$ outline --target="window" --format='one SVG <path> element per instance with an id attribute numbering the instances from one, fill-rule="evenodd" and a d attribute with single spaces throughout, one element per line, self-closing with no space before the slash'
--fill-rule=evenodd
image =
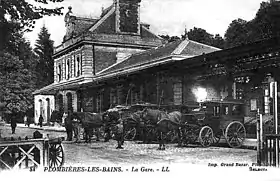
<path id="1" fill-rule="evenodd" d="M 131 90 L 131 104 L 134 104 L 139 102 L 140 98 L 140 91 L 137 87 L 133 87 Z"/>
<path id="2" fill-rule="evenodd" d="M 241 115 L 242 113 L 242 106 L 240 105 L 233 105 L 232 108 L 232 115 Z"/>
<path id="3" fill-rule="evenodd" d="M 215 106 L 213 107 L 214 111 L 213 109 L 214 116 L 219 116 L 220 114 L 220 107 L 219 106 Z"/>
<path id="4" fill-rule="evenodd" d="M 78 55 L 76 58 L 76 76 L 79 76 L 80 74 L 80 58 Z"/>
<path id="5" fill-rule="evenodd" d="M 70 60 L 68 58 L 67 63 L 67 72 L 66 79 L 69 79 L 70 77 L 70 73 L 71 69 L 70 64 Z"/>
<path id="6" fill-rule="evenodd" d="M 251 111 L 256 111 L 257 109 L 257 100 L 255 99 L 251 99 L 250 102 Z"/>
<path id="7" fill-rule="evenodd" d="M 76 77 L 77 73 L 76 75 L 76 64 L 75 53 L 73 56 L 73 77 Z"/>
<path id="8" fill-rule="evenodd" d="M 123 87 L 119 86 L 117 88 L 117 104 L 119 105 L 123 104 L 124 100 L 123 102 L 123 95 L 122 88 Z"/>
<path id="9" fill-rule="evenodd" d="M 97 95 L 96 102 L 96 111 L 98 112 L 102 112 L 103 97 L 103 91 L 99 91 Z"/>
<path id="10" fill-rule="evenodd" d="M 58 82 L 62 80 L 62 74 L 61 63 L 60 65 L 59 63 L 57 72 Z"/>
<path id="11" fill-rule="evenodd" d="M 64 64 L 64 79 L 68 78 L 67 77 L 67 61 L 65 59 Z"/>
<path id="12" fill-rule="evenodd" d="M 173 85 L 174 99 L 174 105 L 181 105 L 182 103 L 182 83 L 180 80 L 179 82 L 175 82 Z"/>
<path id="13" fill-rule="evenodd" d="M 229 113 L 229 107 L 227 105 L 223 105 L 222 108 L 222 114 L 224 115 L 228 115 Z"/>
<path id="14" fill-rule="evenodd" d="M 80 74 L 81 76 L 83 74 L 82 69 L 82 59 L 81 55 L 79 55 L 80 59 L 80 64 L 79 68 Z"/>
<path id="15" fill-rule="evenodd" d="M 117 102 L 117 93 L 115 89 L 111 89 L 110 94 L 110 106 L 112 107 L 116 106 Z"/>
<path id="16" fill-rule="evenodd" d="M 77 77 L 81 75 L 82 75 L 82 62 L 81 55 L 77 55 L 76 57 L 75 66 L 75 76 Z"/>

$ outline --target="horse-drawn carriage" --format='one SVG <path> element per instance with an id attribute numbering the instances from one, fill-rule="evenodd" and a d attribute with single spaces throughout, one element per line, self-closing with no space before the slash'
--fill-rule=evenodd
<path id="1" fill-rule="evenodd" d="M 244 125 L 243 103 L 238 100 L 226 100 L 222 101 L 208 101 L 201 103 L 200 108 L 194 109 L 191 113 L 182 115 L 188 126 L 185 130 L 185 134 L 191 142 L 198 140 L 202 146 L 207 147 L 214 143 L 218 143 L 223 135 L 227 143 L 231 147 L 241 147 L 243 142 L 246 137 L 246 131 Z"/>

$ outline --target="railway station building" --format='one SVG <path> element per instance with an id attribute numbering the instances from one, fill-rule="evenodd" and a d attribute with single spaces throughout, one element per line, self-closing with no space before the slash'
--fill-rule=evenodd
<path id="1" fill-rule="evenodd" d="M 187 38 L 169 43 L 150 31 L 149 24 L 142 23 L 139 9 L 142 0 L 114 0 L 113 5 L 103 10 L 99 19 L 92 19 L 75 16 L 71 7 L 65 17 L 66 32 L 62 44 L 55 48 L 54 57 L 54 83 L 34 92 L 35 110 L 35 119 L 38 120 L 39 116 L 43 114 L 44 120 L 48 120 L 54 110 L 65 112 L 70 109 L 74 111 L 95 112 L 102 112 L 116 105 L 147 103 L 162 105 L 177 108 L 181 106 L 190 106 L 198 102 L 209 100 L 238 99 L 245 103 L 245 116 L 254 117 L 258 109 L 269 116 L 271 109 L 271 86 L 270 82 L 280 80 L 279 74 L 280 38 L 277 37 L 229 49 L 223 50 L 193 41 Z"/>

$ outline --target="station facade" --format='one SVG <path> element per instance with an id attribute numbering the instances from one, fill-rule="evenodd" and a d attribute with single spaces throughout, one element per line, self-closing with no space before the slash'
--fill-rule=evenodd
<path id="1" fill-rule="evenodd" d="M 56 48 L 54 54 L 54 83 L 34 92 L 35 100 L 35 120 L 39 119 L 40 113 L 47 121 L 54 110 L 65 112 L 70 109 L 74 111 L 95 112 L 102 112 L 116 105 L 143 103 L 150 103 L 160 105 L 169 105 L 169 107 L 191 106 L 196 103 L 208 100 L 239 99 L 245 102 L 245 112 L 247 117 L 255 116 L 258 109 L 265 114 L 271 114 L 270 99 L 271 91 L 270 82 L 279 80 L 278 64 L 280 45 L 279 37 L 225 50 L 221 50 L 217 48 L 186 39 L 168 43 L 150 31 L 149 25 L 140 21 L 140 0 L 114 0 L 113 5 L 103 10 L 100 18 L 96 19 L 85 18 L 74 16 L 71 7 L 65 17 L 66 34 L 61 45 Z"/>

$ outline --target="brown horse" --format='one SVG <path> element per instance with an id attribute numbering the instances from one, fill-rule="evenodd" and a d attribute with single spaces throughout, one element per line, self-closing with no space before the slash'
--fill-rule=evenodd
<path id="1" fill-rule="evenodd" d="M 79 125 L 84 129 L 85 135 L 85 141 L 87 142 L 91 142 L 91 138 L 93 133 L 93 129 L 96 129 L 98 133 L 97 134 L 97 140 L 99 140 L 99 134 L 98 129 L 105 125 L 106 120 L 104 116 L 106 115 L 99 113 L 81 112 L 74 112 L 73 115 L 73 120 L 76 119 L 79 121 Z M 75 135 L 78 136 L 80 135 Z M 73 122 L 72 123 L 73 125 Z"/>
<path id="2" fill-rule="evenodd" d="M 75 119 L 76 119 L 80 122 L 80 126 L 84 129 L 85 133 L 85 141 L 87 142 L 91 142 L 92 133 L 94 128 L 97 132 L 97 140 L 99 140 L 99 129 L 104 126 L 105 128 L 105 142 L 109 140 L 111 137 L 111 130 L 113 126 L 115 126 L 116 123 L 119 118 L 119 116 L 118 112 L 114 111 L 107 111 L 103 113 L 79 112 L 74 112 L 73 115 L 73 120 Z M 72 125 L 73 123 L 73 121 L 72 120 Z"/>
<path id="3" fill-rule="evenodd" d="M 179 140 L 178 145 L 179 146 L 181 146 L 181 129 L 180 131 L 181 125 L 181 118 L 182 116 L 180 112 L 176 111 L 169 113 L 159 110 L 155 110 L 146 108 L 146 109 L 143 110 L 142 117 L 145 121 L 147 125 L 148 124 L 155 126 L 158 138 L 159 143 L 159 147 L 158 150 L 165 150 L 165 141 L 163 138 L 163 134 L 167 134 L 170 131 L 175 131 L 178 135 Z"/>

